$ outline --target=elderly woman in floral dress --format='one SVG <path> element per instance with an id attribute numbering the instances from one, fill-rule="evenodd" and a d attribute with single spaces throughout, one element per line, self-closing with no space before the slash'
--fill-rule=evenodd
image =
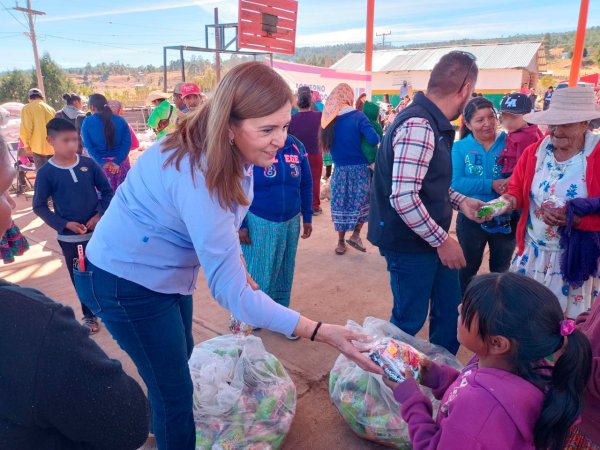
<path id="1" fill-rule="evenodd" d="M 572 239 L 577 238 L 595 245 L 600 235 L 600 216 L 593 214 L 579 216 L 571 214 L 567 218 L 567 211 L 572 211 L 571 204 L 576 204 L 583 199 L 600 196 L 600 136 L 589 131 L 589 122 L 600 117 L 600 111 L 594 103 L 594 93 L 590 88 L 575 87 L 557 90 L 548 110 L 527 114 L 524 119 L 529 123 L 548 126 L 548 135 L 525 150 L 518 162 L 508 187 L 507 193 L 490 203 L 496 203 L 493 216 L 519 209 L 523 212 L 517 228 L 517 253 L 510 270 L 522 273 L 542 283 L 552 290 L 559 299 L 567 317 L 573 318 L 590 309 L 598 294 L 600 284 L 597 259 L 586 265 L 582 264 L 587 248 L 573 248 Z"/>

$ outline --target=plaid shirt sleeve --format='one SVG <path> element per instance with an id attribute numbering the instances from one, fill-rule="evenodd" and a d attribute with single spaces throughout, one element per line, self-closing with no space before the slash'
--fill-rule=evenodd
<path id="1" fill-rule="evenodd" d="M 392 177 L 392 192 L 390 196 L 390 202 L 401 218 L 412 230 L 433 247 L 438 247 L 447 239 L 448 235 L 446 231 L 432 219 L 419 196 L 419 192 L 426 174 L 435 146 L 434 132 L 427 120 L 420 118 L 411 118 L 398 128 L 393 139 L 394 159 Z M 465 196 L 450 190 L 451 203 L 455 209 Z"/>

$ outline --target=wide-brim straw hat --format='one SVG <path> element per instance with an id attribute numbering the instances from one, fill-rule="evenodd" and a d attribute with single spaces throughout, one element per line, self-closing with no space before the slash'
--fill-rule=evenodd
<path id="1" fill-rule="evenodd" d="M 529 113 L 524 116 L 525 121 L 532 124 L 543 125 L 562 125 L 590 121 L 600 118 L 600 110 L 595 102 L 595 95 L 593 89 L 588 87 L 567 87 L 569 88 L 558 89 L 554 91 L 549 108 L 544 111 Z"/>
<path id="2" fill-rule="evenodd" d="M 151 103 L 152 102 L 159 99 L 167 99 L 171 97 L 171 94 L 163 92 L 156 90 L 158 91 L 153 91 L 149 93 L 147 100 L 147 101 Z"/>

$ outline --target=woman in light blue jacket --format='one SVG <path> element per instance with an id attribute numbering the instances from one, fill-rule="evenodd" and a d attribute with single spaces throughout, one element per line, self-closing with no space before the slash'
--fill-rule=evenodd
<path id="1" fill-rule="evenodd" d="M 121 186 L 87 246 L 87 270 L 76 274 L 77 288 L 82 300 L 102 321 L 119 344 L 131 357 L 147 386 L 152 409 L 153 430 L 159 449 L 191 450 L 195 448 L 195 430 L 192 408 L 193 388 L 187 362 L 193 347 L 191 330 L 192 318 L 192 294 L 196 286 L 198 271 L 202 265 L 212 296 L 238 319 L 257 327 L 328 343 L 341 351 L 364 368 L 379 373 L 383 372 L 353 346 L 352 341 L 367 339 L 341 326 L 317 323 L 273 301 L 254 283 L 244 267 L 238 232 L 253 197 L 253 165 L 267 167 L 273 164 L 278 150 L 285 142 L 290 116 L 292 94 L 286 82 L 272 69 L 261 63 L 245 63 L 235 67 L 224 77 L 211 100 L 200 111 L 182 120 L 176 131 L 144 152 Z"/>
<path id="2" fill-rule="evenodd" d="M 461 140 L 454 143 L 452 151 L 452 188 L 464 195 L 488 202 L 503 194 L 509 180 L 502 175 L 502 167 L 498 162 L 502 151 L 506 146 L 506 134 L 498 131 L 498 118 L 492 102 L 482 97 L 475 97 L 466 105 L 463 116 L 463 126 L 461 130 Z M 479 224 L 469 219 L 459 211 L 456 224 L 457 237 L 463 250 L 467 265 L 460 272 L 460 280 L 463 293 L 471 280 L 477 273 L 481 265 L 486 245 L 488 245 L 490 253 L 489 266 L 491 272 L 503 272 L 508 270 L 516 245 L 515 234 L 516 222 L 512 223 L 509 216 L 503 224 L 491 223 Z"/>

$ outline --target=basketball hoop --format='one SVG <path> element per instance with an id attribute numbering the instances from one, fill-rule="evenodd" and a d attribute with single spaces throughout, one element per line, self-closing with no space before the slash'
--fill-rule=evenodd
<path id="1" fill-rule="evenodd" d="M 298 2 L 294 0 L 239 0 L 238 39 L 238 47 L 259 51 L 291 54 L 295 54 L 295 45 L 297 18 Z"/>

